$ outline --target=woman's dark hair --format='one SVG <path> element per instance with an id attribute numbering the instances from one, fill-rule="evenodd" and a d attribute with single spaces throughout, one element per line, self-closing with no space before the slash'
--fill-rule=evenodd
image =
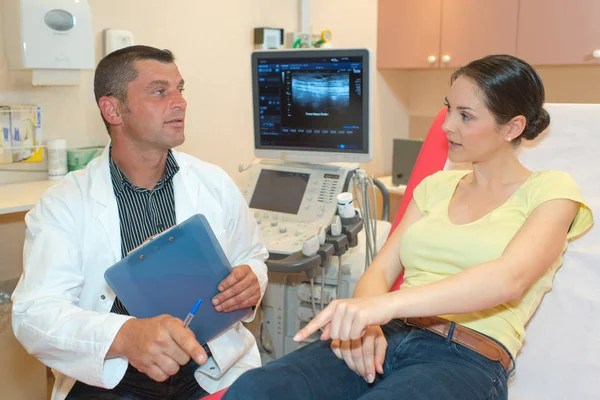
<path id="1" fill-rule="evenodd" d="M 514 116 L 523 115 L 526 120 L 526 125 L 521 135 L 514 142 L 519 143 L 521 138 L 528 140 L 533 140 L 543 131 L 547 128 L 550 122 L 550 116 L 544 108 L 545 93 L 542 81 L 536 71 L 526 62 L 518 58 L 508 55 L 490 55 L 472 62 L 453 73 L 451 79 L 451 84 L 459 77 L 465 77 L 475 83 L 481 92 L 485 104 L 495 118 L 497 125 L 507 124 Z"/>

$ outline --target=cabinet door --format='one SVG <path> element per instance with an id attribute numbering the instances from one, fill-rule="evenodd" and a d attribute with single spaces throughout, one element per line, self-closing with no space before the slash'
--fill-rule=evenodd
<path id="1" fill-rule="evenodd" d="M 532 64 L 539 65 L 583 64 L 599 62 L 592 57 L 594 50 L 600 50 L 600 1 L 596 0 L 521 0 L 519 23 L 519 33 L 517 45 L 517 55 Z"/>
<path id="2" fill-rule="evenodd" d="M 518 23 L 519 0 L 444 0 L 442 10 L 440 67 L 460 67 L 476 59 L 492 54 L 516 54 L 517 29 Z"/>
<path id="3" fill-rule="evenodd" d="M 442 0 L 378 0 L 378 39 L 377 62 L 378 68 L 422 68 L 438 66 Z"/>

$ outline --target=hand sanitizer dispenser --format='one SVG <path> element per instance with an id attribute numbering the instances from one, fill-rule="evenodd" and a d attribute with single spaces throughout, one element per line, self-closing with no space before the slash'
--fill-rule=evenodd
<path id="1" fill-rule="evenodd" d="M 44 85 L 79 84 L 79 69 L 95 69 L 93 30 L 88 0 L 4 0 L 4 40 L 9 69 L 24 69 L 33 71 L 33 84 Z"/>

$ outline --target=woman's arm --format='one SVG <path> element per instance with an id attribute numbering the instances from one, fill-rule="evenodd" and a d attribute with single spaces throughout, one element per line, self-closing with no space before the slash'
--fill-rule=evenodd
<path id="1" fill-rule="evenodd" d="M 377 255 L 373 262 L 361 277 L 354 291 L 354 297 L 369 297 L 382 295 L 388 292 L 402 270 L 399 254 L 399 246 L 402 238 L 408 227 L 421 218 L 421 214 L 412 199 L 402 218 L 401 222 Z M 372 383 L 377 373 L 383 374 L 383 364 L 385 359 L 387 343 L 380 326 L 372 326 L 367 329 L 365 334 L 361 339 L 342 341 L 333 339 L 330 345 L 333 352 L 339 359 L 343 359 L 351 370 L 355 371 L 364 378 L 367 382 Z"/>
<path id="2" fill-rule="evenodd" d="M 555 199 L 546 202 L 537 207 L 510 242 L 500 258 L 473 267 L 438 282 L 418 287 L 405 289 L 375 297 L 337 300 L 332 303 L 302 330 L 295 339 L 302 340 L 320 328 L 332 322 L 322 335 L 322 339 L 337 338 L 344 340 L 360 338 L 366 326 L 384 324 L 395 318 L 467 313 L 487 309 L 520 298 L 531 285 L 544 274 L 560 255 L 563 250 L 569 228 L 577 213 L 579 205 L 575 200 Z"/>
<path id="3" fill-rule="evenodd" d="M 569 228 L 577 213 L 579 204 L 571 200 L 555 199 L 542 204 L 536 208 L 510 242 L 500 258 L 472 267 L 439 282 L 396 292 L 394 303 L 395 311 L 393 317 L 429 316 L 466 313 L 483 310 L 521 298 L 527 289 L 541 277 L 558 258 L 563 250 Z"/>
<path id="4" fill-rule="evenodd" d="M 372 263 L 361 277 L 356 286 L 353 297 L 364 297 L 381 295 L 389 292 L 393 284 L 402 271 L 403 268 L 399 256 L 399 248 L 402 237 L 408 228 L 414 223 L 420 219 L 422 215 L 412 199 L 411 200 L 400 223 L 381 249 Z"/>

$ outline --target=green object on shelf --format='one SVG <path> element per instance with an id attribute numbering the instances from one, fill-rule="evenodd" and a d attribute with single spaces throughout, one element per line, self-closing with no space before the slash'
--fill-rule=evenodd
<path id="1" fill-rule="evenodd" d="M 86 148 L 67 149 L 67 159 L 68 171 L 74 171 L 82 169 L 86 167 L 88 163 L 101 154 L 105 147 L 84 147 Z"/>

